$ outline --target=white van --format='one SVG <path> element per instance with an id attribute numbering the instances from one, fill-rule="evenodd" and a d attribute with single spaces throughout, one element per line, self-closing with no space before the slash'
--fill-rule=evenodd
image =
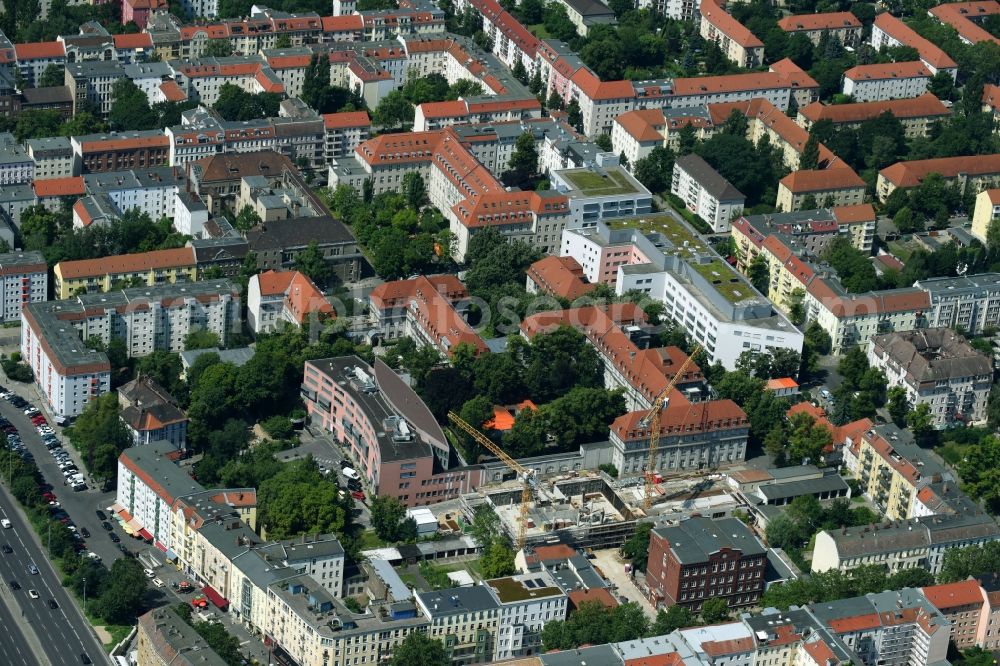
<path id="1" fill-rule="evenodd" d="M 354 469 L 349 467 L 342 468 L 342 473 L 346 479 L 359 480 L 361 476 Z"/>

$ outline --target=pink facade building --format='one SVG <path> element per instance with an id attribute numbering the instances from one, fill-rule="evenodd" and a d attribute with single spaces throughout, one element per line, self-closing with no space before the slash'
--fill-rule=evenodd
<path id="1" fill-rule="evenodd" d="M 140 30 L 144 30 L 148 21 L 149 16 L 153 11 L 166 8 L 168 4 L 166 0 L 122 0 L 121 9 L 122 16 L 121 21 L 122 25 L 125 25 L 131 21 L 135 23 Z"/>
<path id="2" fill-rule="evenodd" d="M 454 498 L 473 490 L 481 483 L 483 472 L 480 467 L 464 467 L 449 470 L 450 446 L 441 428 L 430 411 L 413 390 L 381 360 L 376 360 L 374 367 L 355 356 L 306 361 L 301 393 L 312 423 L 331 433 L 342 445 L 369 489 L 377 496 L 395 496 L 408 507 L 430 504 Z"/>

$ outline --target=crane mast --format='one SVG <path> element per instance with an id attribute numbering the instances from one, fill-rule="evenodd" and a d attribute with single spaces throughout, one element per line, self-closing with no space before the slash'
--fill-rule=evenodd
<path id="1" fill-rule="evenodd" d="M 487 437 L 452 411 L 447 416 L 455 425 L 467 433 L 479 444 L 489 451 L 522 479 L 523 485 L 519 516 L 516 544 L 518 550 L 523 550 L 525 543 L 529 508 L 533 495 L 533 488 L 535 484 L 534 470 L 528 469 L 521 465 Z"/>
<path id="2" fill-rule="evenodd" d="M 648 455 L 645 473 L 645 480 L 644 507 L 648 509 L 651 505 L 655 476 L 655 463 L 659 448 L 661 417 L 662 411 L 671 393 L 682 378 L 687 369 L 693 362 L 693 358 L 702 348 L 699 343 L 676 372 L 667 386 L 655 399 L 650 411 L 642 421 L 649 423 L 650 433 Z"/>

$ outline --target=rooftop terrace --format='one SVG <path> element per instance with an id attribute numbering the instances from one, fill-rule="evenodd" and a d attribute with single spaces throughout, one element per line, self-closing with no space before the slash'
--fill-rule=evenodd
<path id="1" fill-rule="evenodd" d="M 710 262 L 702 263 L 694 261 L 688 264 L 703 277 L 729 302 L 733 304 L 739 303 L 749 298 L 756 298 L 754 291 L 741 277 L 736 274 L 730 266 L 720 259 L 712 258 Z"/>
<path id="2" fill-rule="evenodd" d="M 572 169 L 560 172 L 560 175 L 584 196 L 608 196 L 640 193 L 639 189 L 634 186 L 624 174 L 624 172 L 609 170 L 599 173 L 589 169 Z"/>
<path id="3" fill-rule="evenodd" d="M 700 252 L 706 250 L 707 246 L 694 231 L 683 222 L 670 215 L 655 215 L 642 217 L 611 220 L 606 223 L 612 229 L 636 229 L 645 234 L 658 233 L 668 242 L 676 248 L 689 248 L 693 251 Z"/>

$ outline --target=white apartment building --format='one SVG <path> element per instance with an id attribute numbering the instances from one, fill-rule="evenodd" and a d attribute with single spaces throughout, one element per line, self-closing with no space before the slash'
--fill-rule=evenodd
<path id="1" fill-rule="evenodd" d="M 66 64 L 66 54 L 64 44 L 59 40 L 49 42 L 23 43 L 13 45 L 18 68 L 27 85 L 31 87 L 37 87 L 37 83 L 44 72 L 51 64 L 61 67 Z"/>
<path id="2" fill-rule="evenodd" d="M 26 142 L 28 154 L 34 162 L 35 168 L 34 179 L 49 179 L 73 176 L 74 156 L 70 138 L 66 137 L 47 137 L 49 138 L 30 139 Z"/>
<path id="3" fill-rule="evenodd" d="M 927 87 L 933 74 L 921 61 L 863 65 L 851 68 L 844 73 L 843 93 L 852 96 L 855 102 L 867 102 L 917 97 L 927 92 Z"/>
<path id="4" fill-rule="evenodd" d="M 370 119 L 366 111 L 334 113 L 323 115 L 325 133 L 324 138 L 324 150 L 326 163 L 331 164 L 333 160 L 351 156 L 359 145 L 370 137 Z"/>
<path id="5" fill-rule="evenodd" d="M 648 237 L 636 229 L 610 230 L 603 222 L 591 227 L 570 227 L 563 232 L 560 255 L 573 257 L 583 268 L 589 282 L 611 284 L 619 296 L 634 288 L 665 304 L 665 314 L 703 346 L 711 363 L 720 362 L 729 370 L 735 369 L 737 360 L 744 351 L 759 353 L 775 348 L 787 348 L 801 353 L 804 335 L 723 260 L 706 247 L 693 231 L 672 218 L 662 216 L 643 221 L 669 225 L 671 236 L 655 235 Z"/>
<path id="6" fill-rule="evenodd" d="M 876 336 L 869 341 L 867 351 L 870 367 L 882 370 L 890 387 L 899 386 L 905 389 L 908 401 L 912 407 L 927 403 L 936 428 L 942 428 L 957 424 L 977 424 L 985 422 L 988 396 L 993 380 L 993 364 L 990 357 L 975 349 L 962 337 L 949 328 L 925 328 L 917 330 Z"/>
<path id="7" fill-rule="evenodd" d="M 929 306 L 925 311 L 928 326 L 937 327 L 961 328 L 969 335 L 982 335 L 985 328 L 1000 326 L 1000 273 L 984 273 L 968 276 L 930 278 L 916 282 L 914 286 L 927 293 L 929 300 Z"/>
<path id="8" fill-rule="evenodd" d="M 33 182 L 35 175 L 35 163 L 25 149 L 19 144 L 11 133 L 3 131 L 0 135 L 0 185 L 15 185 Z"/>
<path id="9" fill-rule="evenodd" d="M 731 221 L 742 213 L 746 198 L 722 176 L 698 155 L 691 154 L 682 156 L 675 161 L 671 184 L 671 193 L 681 198 L 689 210 L 702 218 L 717 233 L 725 233 L 729 231 Z"/>
<path id="10" fill-rule="evenodd" d="M 542 654 L 541 631 L 548 622 L 565 619 L 567 614 L 568 597 L 555 583 L 550 573 L 542 571 L 485 581 L 499 608 L 499 626 L 492 659 L 496 661 Z"/>
<path id="11" fill-rule="evenodd" d="M 247 323 L 256 334 L 278 330 L 285 325 L 302 326 L 310 313 L 333 314 L 332 306 L 323 294 L 307 276 L 297 271 L 289 271 L 277 272 L 272 270 L 252 276 L 249 281 L 247 291 Z"/>
<path id="12" fill-rule="evenodd" d="M 117 60 L 113 61 L 96 61 L 70 62 L 66 64 L 65 77 L 65 84 L 73 92 L 74 100 L 74 114 L 85 101 L 96 105 L 100 112 L 105 116 L 110 113 L 114 101 L 113 90 L 114 85 L 118 80 L 126 78 L 125 68 Z"/>
<path id="13" fill-rule="evenodd" d="M 135 533 L 145 530 L 150 536 L 146 537 L 160 543 L 167 550 L 172 549 L 172 505 L 176 497 L 192 492 L 192 488 L 200 489 L 190 476 L 168 456 L 177 454 L 177 449 L 171 442 L 161 441 L 130 448 L 123 451 L 118 460 L 116 503 L 126 511 L 129 517 L 126 522 Z"/>
<path id="14" fill-rule="evenodd" d="M 20 321 L 22 308 L 25 303 L 45 301 L 47 297 L 48 269 L 43 254 L 35 251 L 0 254 L 0 303 L 2 303 L 2 321 L 7 322 Z"/>
<path id="15" fill-rule="evenodd" d="M 649 214 L 653 211 L 653 198 L 651 193 L 629 173 L 617 164 L 617 159 L 613 157 L 615 164 L 607 165 L 599 154 L 596 168 L 580 168 L 550 171 L 550 176 L 552 188 L 569 199 L 570 218 L 587 226 L 603 220 Z"/>
<path id="16" fill-rule="evenodd" d="M 87 174 L 83 176 L 87 192 L 96 196 L 105 196 L 122 212 L 133 208 L 147 214 L 154 222 L 164 217 L 173 219 L 175 215 L 176 194 L 184 188 L 184 173 L 169 167 L 149 167 L 135 170 Z"/>
<path id="17" fill-rule="evenodd" d="M 650 9 L 669 18 L 680 21 L 693 21 L 699 14 L 700 0 L 640 0 L 639 5 L 639 9 Z"/>
<path id="18" fill-rule="evenodd" d="M 124 338 L 128 357 L 146 356 L 156 350 L 183 351 L 186 335 L 193 330 L 206 329 L 218 335 L 221 344 L 225 345 L 230 333 L 239 327 L 239 296 L 227 280 L 209 281 L 127 289 L 122 291 L 80 296 L 71 301 L 50 301 L 26 304 L 22 310 L 21 349 L 23 358 L 32 368 L 36 381 L 53 414 L 70 417 L 79 415 L 92 398 L 110 390 L 110 364 L 105 353 L 91 351 L 83 342 L 96 335 L 106 346 L 114 338 Z"/>

